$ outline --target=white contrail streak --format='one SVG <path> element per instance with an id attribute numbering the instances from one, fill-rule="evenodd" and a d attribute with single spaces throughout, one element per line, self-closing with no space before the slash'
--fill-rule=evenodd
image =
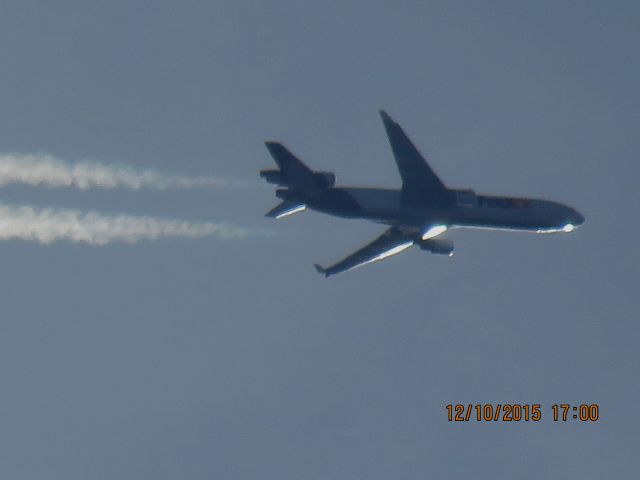
<path id="1" fill-rule="evenodd" d="M 138 170 L 124 165 L 112 165 L 91 161 L 85 161 L 70 163 L 47 154 L 11 154 L 0 154 L 0 186 L 15 183 L 34 185 L 43 185 L 53 187 L 75 187 L 83 190 L 94 187 L 107 188 L 117 188 L 122 187 L 131 189 L 150 188 L 156 189 L 206 187 L 240 186 L 242 183 L 209 176 L 201 177 L 162 174 L 153 170 Z"/>
<path id="2" fill-rule="evenodd" d="M 73 210 L 45 208 L 40 210 L 29 206 L 20 207 L 0 205 L 0 240 L 18 239 L 35 241 L 45 244 L 60 240 L 86 243 L 92 245 L 104 245 L 115 241 L 133 243 L 144 240 L 154 240 L 166 237 L 183 238 L 197 238 L 207 236 L 213 236 L 224 239 L 242 238 L 259 235 L 269 235 L 265 231 L 249 229 L 222 223 L 202 222 L 195 222 L 157 218 L 147 216 L 119 215 L 104 215 L 94 212 L 85 213 Z"/>

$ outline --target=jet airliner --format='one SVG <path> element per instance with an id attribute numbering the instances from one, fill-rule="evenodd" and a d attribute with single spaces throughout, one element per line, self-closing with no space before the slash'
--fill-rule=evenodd
<path id="1" fill-rule="evenodd" d="M 372 242 L 331 266 L 324 268 L 316 264 L 315 269 L 326 277 L 393 256 L 416 244 L 420 249 L 437 254 L 451 256 L 454 251 L 453 242 L 445 237 L 445 232 L 452 228 L 475 228 L 528 231 L 537 233 L 570 232 L 584 222 L 584 217 L 573 208 L 553 201 L 503 196 L 478 195 L 471 189 L 449 189 L 435 173 L 399 125 L 386 112 L 381 111 L 382 120 L 403 182 L 400 190 L 356 187 L 335 187 L 335 175 L 329 172 L 313 171 L 280 143 L 267 140 L 266 146 L 279 168 L 275 170 L 262 170 L 260 174 L 266 181 L 277 185 L 276 196 L 283 201 L 267 213 L 267 217 L 282 218 L 310 209 L 339 217 L 365 219 L 387 225 L 387 230 Z"/>

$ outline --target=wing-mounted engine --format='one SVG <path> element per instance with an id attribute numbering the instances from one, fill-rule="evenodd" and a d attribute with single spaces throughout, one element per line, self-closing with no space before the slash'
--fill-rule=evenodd
<path id="1" fill-rule="evenodd" d="M 434 254 L 452 256 L 454 252 L 454 248 L 453 241 L 449 239 L 443 239 L 439 238 L 437 239 L 421 240 L 418 244 L 419 248 L 423 250 L 429 251 Z"/>
<path id="2" fill-rule="evenodd" d="M 335 174 L 328 172 L 314 172 L 314 178 L 316 185 L 320 188 L 330 188 L 334 186 L 336 179 Z"/>

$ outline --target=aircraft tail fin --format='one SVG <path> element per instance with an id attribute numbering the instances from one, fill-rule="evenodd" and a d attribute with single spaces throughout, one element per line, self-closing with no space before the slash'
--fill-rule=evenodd
<path id="1" fill-rule="evenodd" d="M 327 172 L 315 172 L 308 167 L 299 159 L 285 147 L 281 143 L 270 141 L 264 143 L 280 169 L 277 170 L 262 170 L 260 174 L 267 182 L 299 190 L 318 190 L 332 187 L 335 182 L 335 174 Z"/>

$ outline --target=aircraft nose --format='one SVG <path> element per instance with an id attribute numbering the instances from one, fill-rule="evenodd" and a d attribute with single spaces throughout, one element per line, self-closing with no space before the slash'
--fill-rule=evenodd
<path id="1" fill-rule="evenodd" d="M 585 218 L 583 215 L 576 211 L 574 211 L 574 214 L 572 222 L 575 226 L 578 226 L 583 224 L 585 220 Z"/>
<path id="2" fill-rule="evenodd" d="M 583 224 L 585 220 L 584 216 L 575 210 L 571 208 L 568 214 L 567 219 L 565 224 L 563 225 L 562 230 L 566 232 L 571 232 L 577 227 Z"/>
<path id="3" fill-rule="evenodd" d="M 568 233 L 573 231 L 577 227 L 583 224 L 585 220 L 584 216 L 582 215 L 574 209 L 569 207 L 565 207 L 564 214 L 564 218 L 562 226 L 562 230 Z"/>

